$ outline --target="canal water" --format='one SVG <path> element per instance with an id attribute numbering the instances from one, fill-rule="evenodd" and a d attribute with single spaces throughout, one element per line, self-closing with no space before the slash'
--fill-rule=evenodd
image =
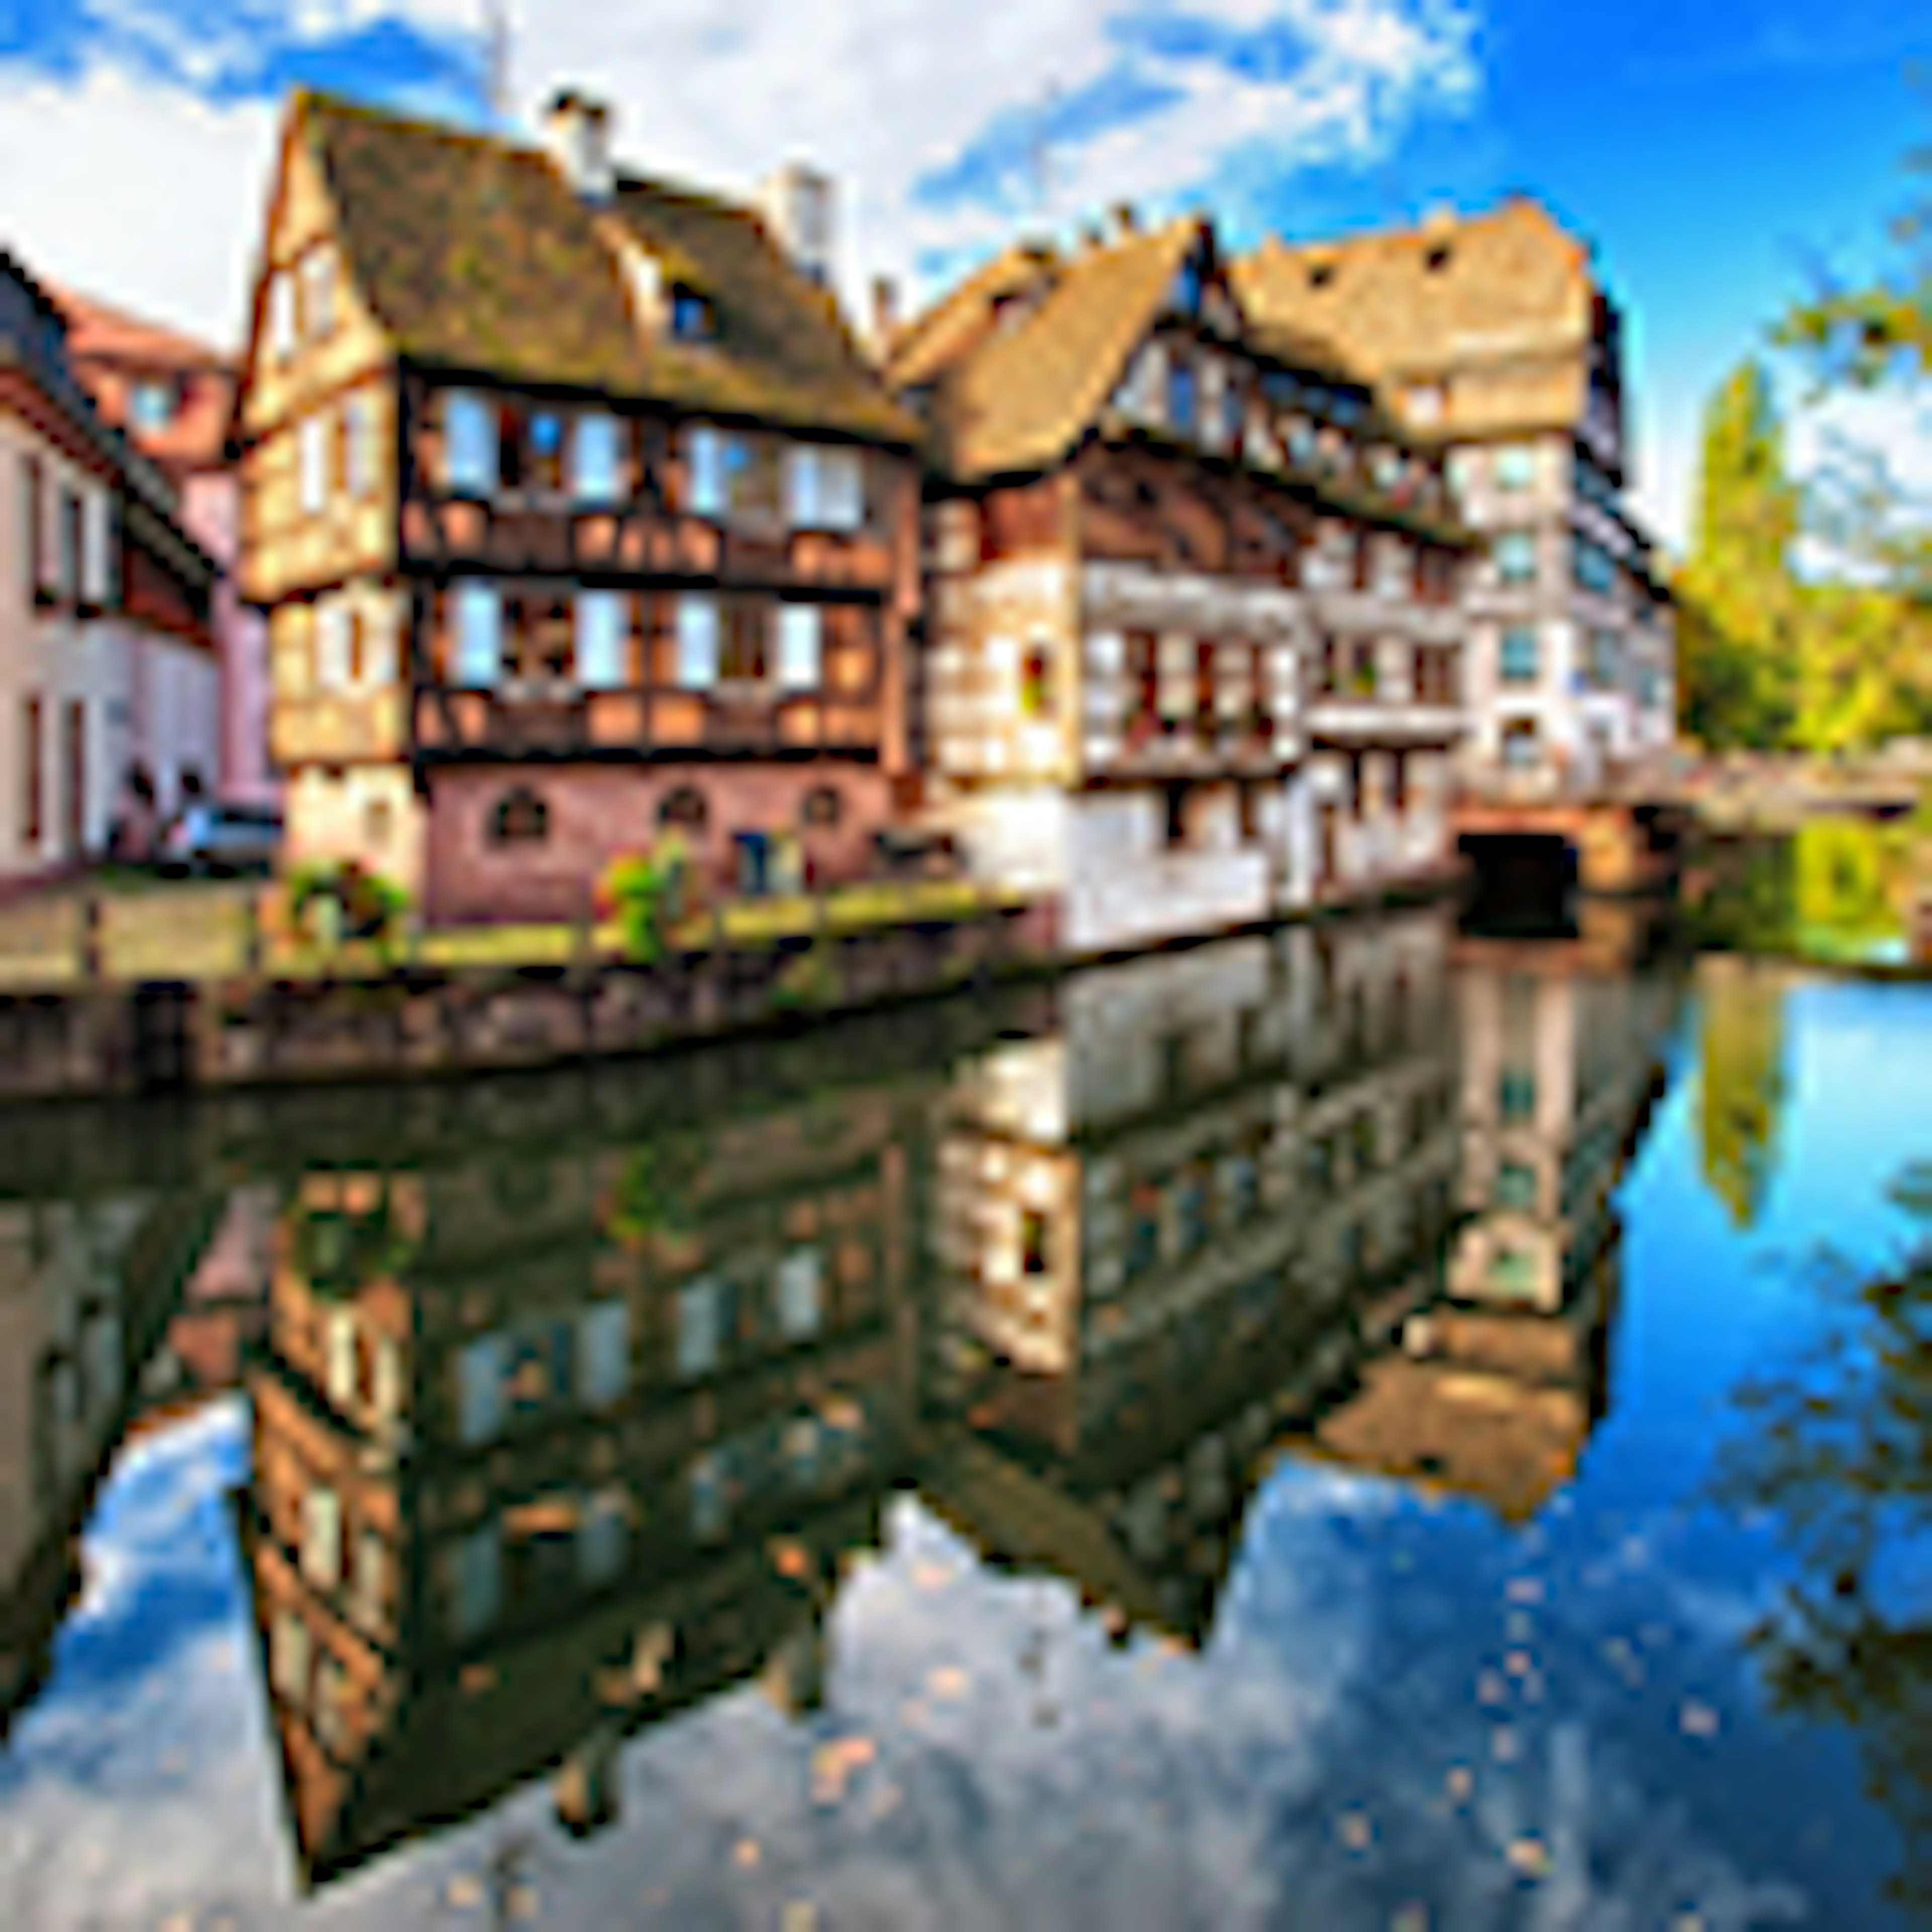
<path id="1" fill-rule="evenodd" d="M 1439 907 L 1243 939 L 1087 973 L 1063 985 L 628 1069 L 0 1120 L 0 1922 L 8 1927 L 1388 1928 L 1711 1928 L 1911 1925 L 1932 1900 L 1932 990 L 1684 945 L 1651 911 L 1592 908 L 1549 937 L 1473 930 Z"/>

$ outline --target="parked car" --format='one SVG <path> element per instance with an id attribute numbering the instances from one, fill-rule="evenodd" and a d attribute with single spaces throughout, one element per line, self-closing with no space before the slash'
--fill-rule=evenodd
<path id="1" fill-rule="evenodd" d="M 247 873 L 266 874 L 272 870 L 280 844 L 284 820 L 277 807 L 200 799 L 188 804 L 170 821 L 161 838 L 158 868 L 166 876 L 236 876 Z"/>

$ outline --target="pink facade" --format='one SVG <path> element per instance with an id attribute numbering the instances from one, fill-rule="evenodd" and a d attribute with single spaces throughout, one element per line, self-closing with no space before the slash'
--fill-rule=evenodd
<path id="1" fill-rule="evenodd" d="M 241 605 L 232 578 L 239 538 L 238 479 L 226 459 L 225 442 L 236 380 L 232 363 L 217 350 L 97 302 L 63 291 L 56 297 L 68 320 L 71 364 L 104 419 L 119 428 L 174 480 L 181 493 L 181 521 L 190 536 L 221 567 L 211 612 L 219 681 L 217 759 L 202 769 L 205 783 L 223 797 L 262 803 L 274 802 L 280 790 L 268 755 L 268 668 L 265 622 Z M 188 762 L 165 742 L 151 746 L 150 768 L 160 772 Z M 158 717 L 154 730 L 170 728 Z"/>

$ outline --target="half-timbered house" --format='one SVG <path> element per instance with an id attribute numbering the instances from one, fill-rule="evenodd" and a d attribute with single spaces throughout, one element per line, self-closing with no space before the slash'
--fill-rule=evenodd
<path id="1" fill-rule="evenodd" d="M 270 612 L 274 754 L 286 771 L 292 856 L 355 857 L 411 886 L 433 918 L 576 915 L 603 863 L 675 826 L 716 882 L 750 890 L 863 870 L 908 768 L 902 646 L 917 598 L 917 424 L 893 403 L 854 346 L 823 282 L 830 187 L 798 170 L 764 212 L 617 169 L 600 106 L 568 94 L 552 104 L 546 148 L 526 148 L 304 94 L 289 111 L 266 226 L 236 435 L 242 454 L 245 594 Z"/>
<path id="2" fill-rule="evenodd" d="M 1025 245 L 1005 252 L 892 338 L 887 376 L 933 428 L 928 496 L 928 814 L 956 832 L 982 871 L 1060 895 L 1066 943 L 1091 952 L 1235 926 L 1417 878 L 1444 862 L 1448 756 L 1462 725 L 1455 580 L 1465 540 L 1448 512 L 1438 466 L 1404 442 L 1362 389 L 1250 328 L 1223 274 L 1211 225 L 1192 218 L 1143 232 L 1123 213 L 1110 239 L 1093 236 L 1074 254 Z"/>

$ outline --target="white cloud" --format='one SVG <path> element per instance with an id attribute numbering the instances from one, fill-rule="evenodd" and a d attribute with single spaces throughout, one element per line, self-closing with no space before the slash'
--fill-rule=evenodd
<path id="1" fill-rule="evenodd" d="M 272 169 L 277 110 L 265 102 L 213 106 L 188 92 L 98 63 L 76 84 L 19 78 L 0 66 L 0 237 L 38 273 L 231 345 L 240 338 L 261 208 Z"/>
<path id="2" fill-rule="evenodd" d="M 618 152 L 628 164 L 743 191 L 786 158 L 808 158 L 837 180 L 843 278 L 854 292 L 877 271 L 909 276 L 921 252 L 987 248 L 1012 231 L 1012 216 L 969 202 L 941 209 L 919 205 L 916 184 L 946 168 L 1000 118 L 1042 104 L 1052 86 L 1067 100 L 1126 62 L 1172 98 L 1137 119 L 1052 151 L 1051 212 L 1066 224 L 1122 199 L 1172 204 L 1210 182 L 1221 164 L 1258 146 L 1279 155 L 1283 172 L 1307 160 L 1372 158 L 1417 111 L 1465 98 L 1476 84 L 1473 17 L 1462 0 L 1198 0 L 1186 17 L 1228 29 L 1284 28 L 1304 56 L 1285 73 L 1238 74 L 1215 58 L 1124 50 L 1109 26 L 1125 10 L 1108 0 L 752 0 L 722 16 L 711 0 L 674 0 L 628 15 L 574 0 L 528 0 L 514 10 L 513 94 L 527 115 L 554 86 L 572 81 L 605 95 L 616 110 Z M 210 106 L 182 87 L 137 77 L 102 57 L 76 84 L 0 71 L 0 230 L 46 272 L 230 342 L 237 338 L 272 154 L 273 104 Z M 478 26 L 468 0 L 301 0 L 278 21 L 277 41 L 321 40 L 388 13 L 442 38 Z M 172 16 L 164 52 L 185 72 L 236 73 L 235 21 L 199 29 Z M 145 0 L 117 0 L 127 22 L 154 23 Z"/>

